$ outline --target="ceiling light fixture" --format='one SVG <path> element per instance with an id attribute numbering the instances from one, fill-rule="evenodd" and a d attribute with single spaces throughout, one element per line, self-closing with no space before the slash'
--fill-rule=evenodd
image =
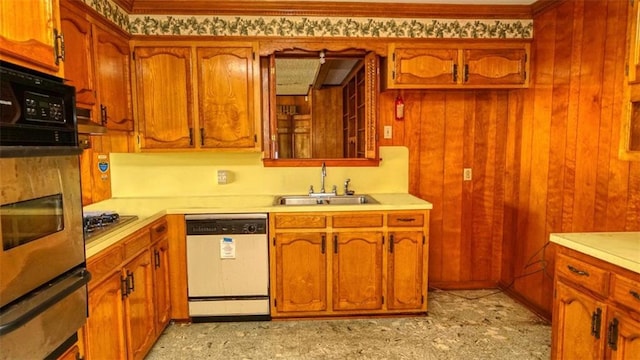
<path id="1" fill-rule="evenodd" d="M 325 51 L 323 50 L 322 49 L 319 53 L 319 61 L 321 65 L 325 63 L 326 62 L 325 55 Z"/>

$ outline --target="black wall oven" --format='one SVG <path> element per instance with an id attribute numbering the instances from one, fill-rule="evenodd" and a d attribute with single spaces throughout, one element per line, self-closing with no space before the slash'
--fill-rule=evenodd
<path id="1" fill-rule="evenodd" d="M 75 112 L 75 90 L 58 79 L 4 63 L 0 63 L 0 271 L 0 359 L 45 358 L 57 355 L 75 336 L 76 332 L 85 322 L 87 315 L 87 283 L 90 278 L 85 266 L 85 255 L 82 222 L 79 158 L 81 150 L 78 146 Z"/>

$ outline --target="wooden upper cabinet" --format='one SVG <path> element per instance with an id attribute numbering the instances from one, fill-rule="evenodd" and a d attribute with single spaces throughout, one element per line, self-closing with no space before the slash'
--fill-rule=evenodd
<path id="1" fill-rule="evenodd" d="M 69 6 L 63 1 L 61 4 L 61 25 L 65 38 L 65 50 L 66 54 L 65 59 L 66 67 L 65 78 L 69 81 L 66 83 L 76 88 L 76 103 L 78 107 L 92 109 L 96 102 L 96 95 L 95 80 L 93 68 L 92 37 L 92 25 L 85 15 Z"/>
<path id="2" fill-rule="evenodd" d="M 195 148 L 194 127 L 192 105 L 191 56 L 192 49 L 188 47 L 169 46 L 165 47 L 149 47 L 139 46 L 134 48 L 134 55 L 138 113 L 139 145 L 140 149 L 182 149 Z"/>
<path id="3" fill-rule="evenodd" d="M 100 117 L 105 126 L 110 129 L 130 131 L 134 130 L 132 100 L 131 91 L 130 60 L 129 45 L 126 39 L 115 33 L 99 26 L 94 26 L 95 71 L 98 82 L 98 95 L 100 103 Z"/>
<path id="4" fill-rule="evenodd" d="M 392 83 L 399 88 L 405 85 L 409 87 L 417 86 L 444 85 L 457 85 L 458 53 L 457 49 L 420 48 L 410 47 L 396 47 L 393 43 L 390 47 L 390 53 L 392 57 L 392 63 L 393 68 L 388 72 L 391 78 L 387 83 Z"/>
<path id="5" fill-rule="evenodd" d="M 619 158 L 625 160 L 640 161 L 640 34 L 637 33 L 640 29 L 640 1 L 636 0 L 629 3 L 629 10 L 628 31 L 627 38 L 629 46 L 627 52 L 627 81 L 624 87 L 623 114 L 620 136 Z"/>
<path id="6" fill-rule="evenodd" d="M 463 88 L 519 88 L 528 86 L 528 73 L 530 44 L 521 42 L 514 43 L 483 43 L 479 44 L 469 43 L 458 44 L 452 43 L 436 45 L 430 44 L 404 44 L 400 45 L 393 43 L 389 45 L 389 52 L 391 59 L 387 63 L 386 87 L 390 89 Z"/>
<path id="7" fill-rule="evenodd" d="M 207 148 L 259 149 L 257 131 L 260 127 L 259 118 L 259 96 L 257 92 L 259 88 L 256 76 L 259 72 L 259 64 L 254 55 L 257 51 L 252 45 L 235 47 L 226 45 L 222 47 L 200 47 L 196 49 L 197 78 L 198 86 L 199 135 L 200 147 Z"/>
<path id="8" fill-rule="evenodd" d="M 0 59 L 61 77 L 64 75 L 62 67 L 64 42 L 60 25 L 59 8 L 59 0 L 0 0 Z"/>
<path id="9" fill-rule="evenodd" d="M 499 86 L 503 85 L 510 86 L 526 85 L 528 83 L 527 74 L 527 61 L 528 53 L 527 49 L 523 48 L 512 49 L 508 48 L 497 48 L 495 49 L 466 49 L 462 51 L 462 84 L 472 86 Z"/>

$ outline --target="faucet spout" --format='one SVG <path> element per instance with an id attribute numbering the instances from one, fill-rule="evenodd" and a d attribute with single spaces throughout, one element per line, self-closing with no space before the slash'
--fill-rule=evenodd
<path id="1" fill-rule="evenodd" d="M 321 193 L 325 193 L 325 183 L 326 171 L 326 167 L 325 162 L 322 163 L 321 172 Z"/>

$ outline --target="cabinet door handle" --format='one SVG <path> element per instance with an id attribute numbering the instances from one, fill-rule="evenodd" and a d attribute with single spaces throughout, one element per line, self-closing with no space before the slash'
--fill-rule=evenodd
<path id="1" fill-rule="evenodd" d="M 326 237 L 327 236 L 323 235 L 321 237 L 321 253 L 324 254 L 325 254 L 326 244 Z"/>
<path id="2" fill-rule="evenodd" d="M 189 145 L 192 146 L 193 144 L 193 129 L 191 128 L 189 128 Z"/>
<path id="3" fill-rule="evenodd" d="M 161 263 L 160 262 L 160 254 L 158 250 L 154 250 L 154 254 L 155 268 L 160 268 Z"/>
<path id="4" fill-rule="evenodd" d="M 54 38 L 54 60 L 56 65 L 59 65 L 60 61 L 65 61 L 65 50 L 64 35 L 61 33 L 56 29 L 53 30 Z"/>
<path id="5" fill-rule="evenodd" d="M 592 313 L 591 334 L 591 335 L 595 337 L 596 339 L 600 339 L 600 331 L 601 323 L 602 311 L 599 307 Z"/>
<path id="6" fill-rule="evenodd" d="M 630 290 L 629 292 L 631 296 L 635 298 L 635 299 L 640 301 L 640 293 L 637 292 L 633 290 Z"/>
<path id="7" fill-rule="evenodd" d="M 394 236 L 395 235 L 391 234 L 389 236 L 389 252 L 392 253 L 394 252 Z"/>
<path id="8" fill-rule="evenodd" d="M 200 138 L 201 146 L 204 146 L 205 144 L 205 130 L 204 128 L 200 128 Z"/>
<path id="9" fill-rule="evenodd" d="M 415 218 L 397 218 L 398 221 L 403 222 L 412 222 L 416 220 Z"/>
<path id="10" fill-rule="evenodd" d="M 613 350 L 617 350 L 618 326 L 618 322 L 617 318 L 614 318 L 610 323 L 608 329 L 607 343 L 609 347 Z"/>
<path id="11" fill-rule="evenodd" d="M 101 125 L 106 125 L 107 123 L 107 107 L 101 104 L 100 106 L 101 120 Z"/>
<path id="12" fill-rule="evenodd" d="M 121 277 L 121 298 L 124 300 L 128 295 L 128 286 L 127 281 L 128 277 Z"/>
<path id="13" fill-rule="evenodd" d="M 134 275 L 133 272 L 127 272 L 127 295 L 134 291 L 135 291 Z"/>
<path id="14" fill-rule="evenodd" d="M 469 66 L 470 65 L 466 64 L 464 66 L 464 74 L 463 81 L 464 83 L 468 82 L 469 78 Z"/>
<path id="15" fill-rule="evenodd" d="M 155 232 L 158 233 L 162 233 L 166 231 L 166 226 L 164 225 L 162 225 L 160 226 L 156 228 L 155 227 Z"/>
<path id="16" fill-rule="evenodd" d="M 457 83 L 458 77 L 458 64 L 453 64 L 452 67 L 452 71 L 453 83 Z"/>
<path id="17" fill-rule="evenodd" d="M 337 235 L 334 235 L 334 253 L 337 254 L 338 252 L 338 239 Z"/>
<path id="18" fill-rule="evenodd" d="M 583 270 L 577 269 L 579 268 L 574 267 L 571 265 L 567 265 L 567 268 L 572 272 L 580 276 L 589 276 L 589 273 Z"/>

